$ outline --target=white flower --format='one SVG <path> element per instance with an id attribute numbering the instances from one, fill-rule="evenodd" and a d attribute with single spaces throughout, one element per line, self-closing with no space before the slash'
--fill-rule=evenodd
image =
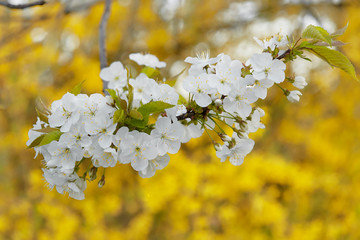
<path id="1" fill-rule="evenodd" d="M 180 123 L 176 122 L 172 123 L 170 118 L 166 117 L 162 117 L 164 118 L 158 118 L 155 124 L 155 129 L 151 131 L 151 136 L 155 139 L 156 143 L 156 145 L 159 155 L 163 155 L 167 153 L 176 154 L 179 150 L 181 145 L 180 140 L 182 138 L 183 132 L 183 127 Z"/>
<path id="2" fill-rule="evenodd" d="M 288 43 L 288 42 L 287 38 L 281 35 L 276 35 L 269 39 L 265 39 L 262 41 L 255 37 L 254 36 L 254 40 L 264 49 L 267 49 L 269 46 L 272 51 L 276 48 L 274 47 L 283 47 L 287 45 Z"/>
<path id="3" fill-rule="evenodd" d="M 55 186 L 62 186 L 66 184 L 67 182 L 75 179 L 75 176 L 71 174 L 71 175 L 65 173 L 60 170 L 60 168 L 43 168 L 43 175 L 48 183 L 49 184 L 49 188 L 51 189 Z"/>
<path id="4" fill-rule="evenodd" d="M 252 74 L 255 79 L 260 80 L 268 79 L 276 83 L 279 83 L 285 80 L 285 73 L 286 65 L 281 61 L 277 59 L 273 59 L 272 55 L 270 53 L 264 52 L 265 53 L 258 54 L 254 54 L 247 62 L 247 64 L 251 64 L 253 70 L 254 70 Z"/>
<path id="5" fill-rule="evenodd" d="M 260 122 L 260 118 L 265 115 L 265 113 L 262 109 L 258 108 L 254 110 L 254 111 L 251 115 L 251 120 L 247 120 L 247 123 L 246 128 L 247 132 L 255 132 L 260 128 L 265 128 L 265 125 Z"/>
<path id="6" fill-rule="evenodd" d="M 29 138 L 27 142 L 26 143 L 27 146 L 30 146 L 33 141 L 41 135 L 45 134 L 34 130 L 38 130 L 42 129 L 42 126 L 46 127 L 49 125 L 42 121 L 41 121 L 39 117 L 38 116 L 36 124 L 34 124 L 32 129 L 29 130 L 28 135 Z M 42 155 L 44 151 L 42 151 L 43 149 L 43 147 L 35 147 L 34 149 L 36 153 L 35 158 L 37 157 L 38 153 L 42 153 Z"/>
<path id="7" fill-rule="evenodd" d="M 102 69 L 100 73 L 100 78 L 105 81 L 108 81 L 109 83 L 108 87 L 112 89 L 119 88 L 123 88 L 127 83 L 127 71 L 123 66 L 121 62 L 117 61 L 118 62 L 113 62 L 110 66 Z"/>
<path id="8" fill-rule="evenodd" d="M 300 99 L 300 97 L 302 94 L 300 91 L 296 90 L 292 91 L 291 90 L 287 96 L 287 99 L 291 102 L 298 102 Z"/>
<path id="9" fill-rule="evenodd" d="M 187 57 L 184 62 L 186 62 L 201 68 L 205 67 L 207 65 L 211 65 L 216 63 L 221 59 L 224 54 L 222 53 L 217 56 L 218 57 L 213 58 L 209 58 L 209 52 L 201 52 L 203 53 L 196 55 L 198 56 L 194 58 L 192 57 Z"/>
<path id="10" fill-rule="evenodd" d="M 144 73 L 140 73 L 136 78 L 137 79 L 130 79 L 129 82 L 133 87 L 134 89 L 134 100 L 136 100 L 141 101 L 144 105 L 152 100 L 152 89 L 158 85 L 154 80 L 150 78 L 145 74 Z"/>
<path id="11" fill-rule="evenodd" d="M 165 64 L 167 63 L 159 61 L 159 59 L 155 56 L 151 54 L 144 54 L 146 55 L 139 53 L 133 53 L 129 55 L 129 58 L 134 61 L 139 65 L 144 65 L 153 68 L 163 68 L 167 65 Z"/>
<path id="12" fill-rule="evenodd" d="M 75 145 L 79 147 L 87 147 L 91 145 L 92 141 L 91 139 L 85 131 L 82 124 L 79 123 L 71 128 L 70 131 L 61 135 L 60 138 L 59 142 L 63 142 L 64 143 L 69 147 Z"/>
<path id="13" fill-rule="evenodd" d="M 175 89 L 172 87 L 166 84 L 161 84 L 154 86 L 154 88 L 152 90 L 152 99 L 155 101 L 160 101 L 168 103 L 174 105 L 176 105 L 178 101 L 179 97 L 179 96 Z"/>
<path id="14" fill-rule="evenodd" d="M 100 94 L 94 93 L 96 94 L 91 94 L 89 98 L 84 103 L 84 105 L 82 114 L 88 119 L 86 120 L 90 120 L 96 116 L 97 115 L 110 114 L 115 111 L 113 110 L 115 109 L 110 106 L 109 105 L 109 99 Z"/>
<path id="15" fill-rule="evenodd" d="M 246 118 L 251 112 L 252 108 L 250 104 L 256 101 L 258 99 L 257 98 L 251 90 L 251 89 L 247 87 L 251 81 L 247 78 L 246 78 L 236 82 L 232 85 L 232 89 L 227 97 L 226 96 L 223 102 L 224 109 L 228 112 L 233 113 L 235 112 L 238 113 L 241 118 Z"/>
<path id="16" fill-rule="evenodd" d="M 208 83 L 210 79 L 215 78 L 216 78 L 216 75 L 212 74 L 207 74 L 203 73 L 196 77 L 192 76 L 187 76 L 184 81 L 183 84 L 183 88 L 194 95 L 194 99 L 197 104 L 202 107 L 205 107 L 212 103 L 212 98 L 208 95 L 216 92 L 216 90 L 215 89 L 211 87 Z"/>
<path id="17" fill-rule="evenodd" d="M 117 153 L 115 149 L 109 147 L 109 148 L 104 149 L 100 149 L 103 151 L 95 151 L 95 153 L 92 158 L 93 165 L 96 167 L 102 167 L 106 168 L 109 167 L 113 167 L 116 165 L 117 161 Z"/>
<path id="18" fill-rule="evenodd" d="M 307 84 L 307 82 L 306 82 L 304 77 L 300 76 L 296 76 L 294 80 L 293 85 L 294 86 L 299 89 L 303 89 Z"/>
<path id="19" fill-rule="evenodd" d="M 68 192 L 70 197 L 71 197 L 77 200 L 82 200 L 86 197 L 85 196 L 83 191 L 86 189 L 86 182 L 85 180 L 80 178 L 77 174 L 73 173 L 67 174 L 60 171 L 56 168 L 52 168 L 48 169 L 43 169 L 44 174 L 43 175 L 49 184 L 50 189 L 52 189 L 55 185 L 57 191 L 62 194 L 65 192 Z"/>
<path id="20" fill-rule="evenodd" d="M 144 169 L 148 166 L 148 160 L 154 159 L 158 154 L 157 149 L 154 145 L 153 139 L 147 134 L 142 132 L 132 131 L 121 141 L 120 146 L 121 151 L 120 158 L 122 163 L 131 163 L 131 165 L 136 171 L 140 171 Z"/>
<path id="21" fill-rule="evenodd" d="M 183 105 L 177 105 L 171 108 L 165 109 L 166 115 L 174 122 L 178 121 L 176 117 L 186 113 L 187 111 L 186 107 L 182 104 Z"/>
<path id="22" fill-rule="evenodd" d="M 246 138 L 239 138 L 236 133 L 235 134 L 234 132 L 232 137 L 235 144 L 235 145 L 230 148 L 228 145 L 230 144 L 226 144 L 221 147 L 221 150 L 216 152 L 216 154 L 220 159 L 221 157 L 221 162 L 224 162 L 229 156 L 229 160 L 233 165 L 237 166 L 242 164 L 244 159 L 247 154 L 251 152 L 253 148 L 255 143 L 253 140 Z"/>
<path id="23" fill-rule="evenodd" d="M 148 167 L 143 170 L 139 171 L 139 175 L 144 178 L 149 178 L 153 176 L 155 174 L 156 170 L 160 170 L 167 166 L 169 162 L 170 158 L 167 154 L 163 156 L 159 156 L 152 160 L 149 160 L 149 162 Z"/>
<path id="24" fill-rule="evenodd" d="M 98 140 L 99 145 L 103 148 L 107 148 L 111 145 L 113 136 L 113 134 L 116 128 L 116 124 L 113 124 L 113 120 L 107 115 L 96 115 L 93 121 L 89 121 L 85 122 L 85 132 L 91 135 L 95 135 L 99 137 Z"/>
<path id="25" fill-rule="evenodd" d="M 196 125 L 192 123 L 190 125 L 186 126 L 184 126 L 184 134 L 181 140 L 182 143 L 185 143 L 191 140 L 191 138 L 196 138 L 200 137 L 203 133 L 204 132 L 204 128 L 201 128 L 201 125 L 199 124 Z"/>
<path id="26" fill-rule="evenodd" d="M 61 100 L 54 101 L 51 106 L 51 112 L 52 114 L 48 117 L 50 127 L 61 127 L 59 131 L 65 132 L 69 131 L 71 126 L 75 124 L 79 121 L 80 117 L 79 109 L 77 105 L 77 100 L 76 96 L 70 93 L 66 93 L 62 98 Z"/>
<path id="27" fill-rule="evenodd" d="M 45 159 L 46 163 L 47 161 L 47 166 L 52 167 L 56 166 L 62 169 L 67 170 L 72 169 L 76 166 L 75 165 L 76 162 L 81 160 L 83 156 L 84 152 L 84 150 L 79 147 L 74 146 L 68 147 L 66 143 L 54 141 L 49 144 L 47 149 L 50 154 L 51 154 L 51 158 L 49 159 Z"/>
<path id="28" fill-rule="evenodd" d="M 253 81 L 253 85 L 251 87 L 252 91 L 253 91 L 256 97 L 263 99 L 265 99 L 267 95 L 267 89 L 273 86 L 274 82 L 268 79 L 259 80 L 255 80 L 252 75 L 245 76 Z"/>
<path id="29" fill-rule="evenodd" d="M 216 70 L 216 76 L 219 78 L 213 78 L 214 80 L 208 83 L 213 87 L 216 88 L 219 93 L 223 95 L 227 95 L 230 92 L 231 88 L 231 84 L 235 82 L 240 80 L 241 76 L 241 70 L 243 66 L 241 62 L 237 60 L 233 61 L 231 59 L 228 55 L 224 55 L 220 61 L 217 64 L 215 68 Z"/>

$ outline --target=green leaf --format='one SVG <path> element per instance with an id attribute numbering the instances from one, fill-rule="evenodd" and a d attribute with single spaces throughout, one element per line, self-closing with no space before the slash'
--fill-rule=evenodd
<path id="1" fill-rule="evenodd" d="M 335 38 L 344 34 L 348 26 L 348 22 L 346 25 L 346 26 L 340 29 L 339 29 L 329 35 L 333 38 Z"/>
<path id="2" fill-rule="evenodd" d="M 126 113 L 127 111 L 127 103 L 124 99 L 120 99 L 120 105 L 121 109 L 123 109 Z"/>
<path id="3" fill-rule="evenodd" d="M 332 46 L 343 46 L 347 44 L 348 43 L 341 42 L 343 41 L 333 40 L 332 42 Z M 327 43 L 323 42 L 318 42 L 313 45 L 320 46 L 331 46 Z"/>
<path id="4" fill-rule="evenodd" d="M 29 148 L 33 148 L 38 146 L 41 142 L 45 136 L 44 134 L 42 135 L 41 135 L 34 140 L 28 147 Z"/>
<path id="5" fill-rule="evenodd" d="M 48 123 L 48 117 L 50 114 L 51 113 L 49 109 L 48 109 L 40 98 L 37 98 L 35 101 L 35 109 L 37 113 L 37 114 L 41 121 Z"/>
<path id="6" fill-rule="evenodd" d="M 70 92 L 71 93 L 75 95 L 77 95 L 81 93 L 82 86 L 85 81 L 85 80 L 75 86 Z"/>
<path id="7" fill-rule="evenodd" d="M 57 131 L 50 132 L 46 134 L 42 135 L 44 136 L 39 145 L 37 146 L 41 146 L 46 145 L 52 142 L 52 141 L 56 141 L 59 140 L 60 137 L 63 133 L 59 131 L 61 130 L 55 130 Z"/>
<path id="8" fill-rule="evenodd" d="M 144 119 L 143 120 L 139 120 L 132 118 L 127 118 L 125 121 L 126 124 L 134 127 L 141 128 L 145 128 L 147 125 L 148 121 L 148 117 L 144 117 Z"/>
<path id="9" fill-rule="evenodd" d="M 125 114 L 123 109 L 119 109 L 115 111 L 113 119 L 114 124 L 120 122 L 122 122 L 125 118 Z"/>
<path id="10" fill-rule="evenodd" d="M 141 74 L 142 73 L 146 74 L 149 78 L 154 78 L 160 74 L 160 71 L 157 69 L 156 69 L 149 67 L 145 67 L 141 70 Z"/>
<path id="11" fill-rule="evenodd" d="M 330 65 L 341 69 L 349 74 L 355 79 L 359 81 L 356 75 L 356 73 L 354 67 L 348 58 L 340 52 L 332 49 L 330 49 L 324 46 L 316 46 L 312 45 L 314 46 L 308 46 L 308 47 L 312 53 L 313 53 L 325 61 Z"/>
<path id="12" fill-rule="evenodd" d="M 132 109 L 129 114 L 130 116 L 131 117 L 137 120 L 143 120 L 143 115 L 138 111 L 134 109 Z"/>
<path id="13" fill-rule="evenodd" d="M 310 25 L 306 27 L 302 34 L 302 38 L 306 38 L 323 41 L 327 43 L 331 46 L 331 42 L 332 40 L 330 34 L 324 29 L 318 26 Z"/>
<path id="14" fill-rule="evenodd" d="M 120 107 L 120 103 L 119 98 L 115 90 L 113 89 L 106 89 L 105 92 L 106 90 L 115 102 L 116 106 Z"/>
<path id="15" fill-rule="evenodd" d="M 171 104 L 170 104 L 160 101 L 154 101 L 150 102 L 141 106 L 138 110 L 143 116 L 147 115 L 147 116 L 154 113 L 160 113 L 164 111 L 164 110 L 175 106 Z"/>
<path id="16" fill-rule="evenodd" d="M 132 106 L 134 94 L 133 86 L 128 82 L 127 87 L 128 85 L 128 102 L 129 100 L 128 107 L 129 112 L 130 110 L 130 109 Z"/>
<path id="17" fill-rule="evenodd" d="M 57 128 L 53 128 L 47 127 L 48 128 L 36 129 L 38 130 L 33 129 L 31 130 L 43 133 L 47 133 L 52 132 L 58 130 Z"/>

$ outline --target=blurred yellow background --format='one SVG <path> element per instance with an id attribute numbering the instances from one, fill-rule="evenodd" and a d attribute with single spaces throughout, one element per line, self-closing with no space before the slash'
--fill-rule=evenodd
<path id="1" fill-rule="evenodd" d="M 39 95 L 47 104 L 57 99 L 84 79 L 84 92 L 89 94 L 102 91 L 98 51 L 98 27 L 103 9 L 103 1 L 50 1 L 44 6 L 18 11 L 0 6 L 0 228 L 0 239 L 195 239 L 306 239 L 360 239 L 360 85 L 349 76 L 314 59 L 311 64 L 298 60 L 287 69 L 307 77 L 308 84 L 299 103 L 290 104 L 278 89 L 272 89 L 267 100 L 260 103 L 266 112 L 264 120 L 266 128 L 251 136 L 256 142 L 254 150 L 246 157 L 243 165 L 236 167 L 227 162 L 221 164 L 206 136 L 183 145 L 182 151 L 172 156 L 168 166 L 149 179 L 143 179 L 127 165 L 119 165 L 107 171 L 106 185 L 100 190 L 95 182 L 89 183 L 83 201 L 74 200 L 48 189 L 42 175 L 40 157 L 33 159 L 35 151 L 26 149 L 27 133 L 36 119 L 34 101 Z M 164 76 L 175 76 L 184 66 L 183 59 L 200 49 L 210 49 L 213 56 L 221 52 L 244 61 L 253 53 L 261 51 L 251 37 L 261 38 L 278 32 L 297 35 L 309 23 L 320 24 L 330 32 L 349 24 L 348 30 L 341 40 L 349 44 L 342 48 L 360 73 L 360 1 L 303 1 L 281 0 L 277 1 L 159 0 L 114 0 L 107 30 L 108 62 L 119 60 L 128 64 L 128 54 L 134 52 L 150 52 L 169 64 Z"/>

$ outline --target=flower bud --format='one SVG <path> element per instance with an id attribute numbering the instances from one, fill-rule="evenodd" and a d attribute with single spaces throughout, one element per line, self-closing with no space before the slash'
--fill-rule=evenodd
<path id="1" fill-rule="evenodd" d="M 222 146 L 218 143 L 214 143 L 214 147 L 216 151 L 221 151 L 222 150 Z"/>
<path id="2" fill-rule="evenodd" d="M 104 186 L 105 184 L 105 175 L 103 175 L 101 179 L 98 183 L 98 187 L 100 188 Z"/>
<path id="3" fill-rule="evenodd" d="M 291 102 L 298 102 L 300 100 L 300 96 L 302 95 L 300 91 L 296 90 L 294 91 L 290 91 L 288 95 L 287 94 L 287 99 Z"/>
<path id="4" fill-rule="evenodd" d="M 294 86 L 299 89 L 303 89 L 307 84 L 307 82 L 306 82 L 304 77 L 300 76 L 296 76 L 293 83 Z"/>
<path id="5" fill-rule="evenodd" d="M 97 176 L 97 168 L 96 167 L 92 167 L 89 172 L 89 176 L 91 181 L 95 180 Z"/>
<path id="6" fill-rule="evenodd" d="M 230 142 L 232 140 L 231 137 L 228 136 L 228 135 L 221 133 L 220 132 L 219 136 L 223 142 Z"/>
<path id="7" fill-rule="evenodd" d="M 215 101 L 215 105 L 218 107 L 222 105 L 222 100 L 220 99 L 216 99 Z"/>

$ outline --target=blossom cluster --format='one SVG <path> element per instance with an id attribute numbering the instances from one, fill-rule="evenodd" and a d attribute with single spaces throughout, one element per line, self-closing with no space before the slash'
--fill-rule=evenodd
<path id="1" fill-rule="evenodd" d="M 255 105 L 257 100 L 266 98 L 268 89 L 274 85 L 279 86 L 290 101 L 298 101 L 301 94 L 298 90 L 290 91 L 278 85 L 287 80 L 300 90 L 307 84 L 302 76 L 290 77 L 285 76 L 286 65 L 281 57 L 284 52 L 281 48 L 288 46 L 289 42 L 283 37 L 276 36 L 265 42 L 257 41 L 264 49 L 263 53 L 255 54 L 245 63 L 232 59 L 229 55 L 221 54 L 214 58 L 203 52 L 202 56 L 185 58 L 185 62 L 191 64 L 186 77 L 183 82 L 183 88 L 190 94 L 187 102 L 181 99 L 175 88 L 153 75 L 166 65 L 153 55 L 131 54 L 130 59 L 146 67 L 136 76 L 132 76 L 129 70 L 120 62 L 115 62 L 100 71 L 100 78 L 108 84 L 108 94 L 104 95 L 96 93 L 89 96 L 75 91 L 67 93 L 59 100 L 52 102 L 50 109 L 46 111 L 29 132 L 29 139 L 27 145 L 43 156 L 43 174 L 51 189 L 55 187 L 59 193 L 67 192 L 71 198 L 83 199 L 87 180 L 91 181 L 97 178 L 98 169 L 102 168 L 103 172 L 98 183 L 100 188 L 105 182 L 105 168 L 114 167 L 117 163 L 124 164 L 130 163 L 132 167 L 142 177 L 152 177 L 156 171 L 164 168 L 170 160 L 170 155 L 178 152 L 182 143 L 201 136 L 205 130 L 212 139 L 218 157 L 223 161 L 228 159 L 234 165 L 242 164 L 245 156 L 251 152 L 255 142 L 247 135 L 265 127 L 259 120 L 265 114 L 263 110 Z M 211 136 L 210 131 L 215 132 L 219 138 L 215 141 Z M 232 134 L 223 129 L 231 130 Z M 83 175 L 79 174 L 83 170 Z M 217 143 L 221 140 L 222 144 Z"/>

